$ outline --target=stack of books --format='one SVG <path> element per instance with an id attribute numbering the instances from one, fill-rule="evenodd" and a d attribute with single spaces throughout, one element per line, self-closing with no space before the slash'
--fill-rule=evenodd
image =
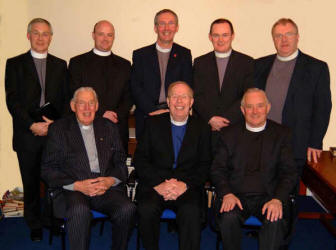
<path id="1" fill-rule="evenodd" d="M 23 193 L 19 188 L 15 188 L 14 190 L 10 191 L 6 191 L 2 198 L 1 205 L 1 212 L 4 217 L 23 217 L 24 210 Z"/>

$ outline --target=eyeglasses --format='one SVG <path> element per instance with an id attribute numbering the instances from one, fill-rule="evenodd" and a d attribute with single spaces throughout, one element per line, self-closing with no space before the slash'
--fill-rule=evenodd
<path id="1" fill-rule="evenodd" d="M 43 32 L 41 33 L 37 31 L 31 31 L 30 34 L 36 36 L 48 37 L 52 34 L 49 32 Z"/>
<path id="2" fill-rule="evenodd" d="M 287 39 L 291 39 L 298 34 L 294 32 L 288 32 L 284 34 L 274 34 L 274 38 L 277 40 L 283 39 L 285 37 Z"/>
<path id="3" fill-rule="evenodd" d="M 79 109 L 83 109 L 87 107 L 87 106 L 91 109 L 95 107 L 96 105 L 96 101 L 91 101 L 87 102 L 83 101 L 77 101 L 76 103 Z"/>
<path id="4" fill-rule="evenodd" d="M 167 26 L 171 28 L 171 27 L 175 27 L 176 25 L 177 24 L 173 21 L 165 22 L 160 21 L 162 22 L 158 22 L 157 25 L 158 27 L 162 28 L 166 26 Z"/>
<path id="5" fill-rule="evenodd" d="M 232 34 L 230 33 L 226 33 L 220 34 L 214 33 L 216 34 L 211 34 L 211 36 L 212 38 L 217 40 L 218 39 L 221 37 L 221 38 L 226 39 L 232 36 Z"/>
<path id="6" fill-rule="evenodd" d="M 183 101 L 185 101 L 190 98 L 191 98 L 191 96 L 185 95 L 173 95 L 168 97 L 173 100 L 178 100 L 179 99 Z"/>

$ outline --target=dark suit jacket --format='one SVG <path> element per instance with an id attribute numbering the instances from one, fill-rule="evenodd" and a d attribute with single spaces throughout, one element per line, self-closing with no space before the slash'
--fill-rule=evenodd
<path id="1" fill-rule="evenodd" d="M 282 126 L 268 119 L 262 145 L 261 162 L 261 169 L 264 187 L 267 191 L 270 198 L 276 198 L 287 202 L 290 193 L 293 189 L 297 181 L 297 169 L 295 165 L 290 138 L 290 134 L 289 129 Z M 243 183 L 244 179 L 244 168 L 247 164 L 246 159 L 250 150 L 244 142 L 245 123 L 241 122 L 233 126 L 228 127 L 222 130 L 221 138 L 218 144 L 218 150 L 212 165 L 210 173 L 211 180 L 215 187 L 217 193 L 220 198 L 229 193 L 236 193 L 239 188 Z"/>
<path id="2" fill-rule="evenodd" d="M 214 116 L 221 116 L 230 120 L 231 124 L 233 124 L 242 119 L 240 108 L 240 101 L 246 89 L 252 86 L 253 82 L 253 59 L 246 55 L 233 50 L 230 56 L 224 77 L 221 91 L 219 88 L 220 85 L 218 75 L 218 69 L 215 54 L 213 51 L 199 57 L 194 60 L 193 73 L 193 85 L 195 102 L 194 103 L 194 108 L 198 115 L 199 115 L 207 122 Z"/>
<path id="3" fill-rule="evenodd" d="M 163 182 L 167 179 L 175 178 L 186 183 L 191 188 L 199 188 L 203 186 L 208 174 L 208 170 L 211 163 L 210 137 L 209 134 L 210 132 L 206 124 L 194 117 L 189 117 L 185 134 L 177 160 L 175 169 L 173 169 L 174 157 L 174 152 L 172 138 L 172 132 L 169 112 L 161 115 L 150 117 L 146 123 L 146 127 L 144 135 L 140 140 L 135 151 L 134 164 L 139 177 L 139 191 L 151 189 L 155 186 Z"/>
<path id="4" fill-rule="evenodd" d="M 328 127 L 331 108 L 330 80 L 328 67 L 326 63 L 305 54 L 300 51 L 296 62 L 287 95 L 282 114 L 282 123 L 292 129 L 294 150 L 296 159 L 306 160 L 307 147 L 322 149 L 322 141 Z M 255 60 L 255 86 L 265 90 L 267 79 L 276 56 L 275 54 Z"/>
<path id="5" fill-rule="evenodd" d="M 161 85 L 161 81 L 158 57 L 155 44 L 133 51 L 133 61 L 131 77 L 131 90 L 136 106 L 135 117 L 136 115 L 136 125 L 137 135 L 142 133 L 144 125 L 144 117 L 148 115 L 151 112 L 157 110 L 156 105 L 158 105 Z M 173 82 L 178 81 L 184 81 L 191 85 L 192 77 L 192 62 L 190 50 L 174 43 L 169 57 L 165 79 L 165 86 L 166 94 L 169 85 Z"/>
<path id="6" fill-rule="evenodd" d="M 77 56 L 70 59 L 69 68 L 70 84 L 71 94 L 80 87 L 85 86 L 93 87 L 97 92 L 99 100 L 99 113 L 102 114 L 107 110 L 112 110 L 116 112 L 118 116 L 123 118 L 128 117 L 129 111 L 132 105 L 131 95 L 129 89 L 130 71 L 131 65 L 129 61 L 112 53 L 108 58 L 107 62 L 108 66 L 106 71 L 108 82 L 104 84 L 98 80 L 103 78 L 101 77 L 103 69 L 98 68 L 95 64 L 97 61 L 93 59 L 97 56 L 91 51 Z"/>
<path id="7" fill-rule="evenodd" d="M 48 185 L 53 188 L 59 188 L 77 181 L 92 178 L 89 162 L 85 146 L 76 117 L 72 115 L 59 120 L 51 125 L 49 130 L 46 147 L 42 158 L 41 175 Z M 125 183 L 127 176 L 127 169 L 125 163 L 125 154 L 120 141 L 118 130 L 116 125 L 106 119 L 99 117 L 94 120 L 93 124 L 101 176 L 110 176 L 118 178 L 124 183 L 113 188 L 121 188 Z"/>
<path id="8" fill-rule="evenodd" d="M 40 107 L 41 89 L 37 72 L 31 53 L 28 52 L 7 60 L 5 80 L 6 100 L 7 106 L 13 120 L 13 148 L 16 152 L 17 150 L 26 151 L 39 151 L 45 137 L 34 136 L 29 128 L 35 122 L 32 117 L 32 113 Z M 48 53 L 46 66 L 45 93 L 45 101 L 51 103 L 60 114 L 63 114 L 66 108 L 69 104 L 69 99 L 68 88 L 66 78 L 67 75 L 66 62 Z"/>

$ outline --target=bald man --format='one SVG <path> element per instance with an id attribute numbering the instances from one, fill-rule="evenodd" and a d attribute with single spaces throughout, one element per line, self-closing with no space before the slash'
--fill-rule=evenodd
<path id="1" fill-rule="evenodd" d="M 132 103 L 129 90 L 130 68 L 131 66 L 129 61 L 112 53 L 111 49 L 114 41 L 115 35 L 114 27 L 109 21 L 103 20 L 96 23 L 93 30 L 92 35 L 94 42 L 94 48 L 90 51 L 72 58 L 69 63 L 70 89 L 72 93 L 80 87 L 86 86 L 94 88 L 100 99 L 97 115 L 105 118 L 118 125 L 122 142 L 127 153 L 128 135 L 128 116 Z"/>

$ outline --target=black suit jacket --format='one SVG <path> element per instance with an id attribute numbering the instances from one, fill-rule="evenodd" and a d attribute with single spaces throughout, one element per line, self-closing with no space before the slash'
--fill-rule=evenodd
<path id="1" fill-rule="evenodd" d="M 296 159 L 305 160 L 307 155 L 307 147 L 322 149 L 322 141 L 328 127 L 331 109 L 330 77 L 328 67 L 326 63 L 305 54 L 300 51 L 296 62 L 290 84 L 288 90 L 282 114 L 282 123 L 292 129 L 294 150 Z M 265 89 L 267 79 L 276 56 L 275 54 L 255 60 L 255 86 L 261 89 Z"/>
<path id="2" fill-rule="evenodd" d="M 157 110 L 156 105 L 158 105 L 161 85 L 161 81 L 159 64 L 157 52 L 155 43 L 151 45 L 137 50 L 133 51 L 133 61 L 131 77 L 131 90 L 136 106 L 135 117 L 136 115 L 136 125 L 137 135 L 142 133 L 144 126 L 144 120 L 148 113 Z M 169 57 L 165 79 L 165 87 L 166 95 L 168 87 L 172 82 L 179 81 L 184 81 L 191 85 L 192 77 L 192 62 L 190 50 L 174 43 Z"/>
<path id="3" fill-rule="evenodd" d="M 91 51 L 77 56 L 70 59 L 69 66 L 70 89 L 72 94 L 78 87 L 87 86 L 93 87 L 97 93 L 99 100 L 99 114 L 103 114 L 107 110 L 112 110 L 116 112 L 120 118 L 124 119 L 128 117 L 129 111 L 133 103 L 132 102 L 131 96 L 129 88 L 130 72 L 131 65 L 129 61 L 112 53 L 106 58 L 107 65 L 106 70 L 97 67 L 95 57 L 99 57 Z M 108 83 L 98 81 L 103 78 L 101 74 L 107 74 Z"/>
<path id="4" fill-rule="evenodd" d="M 207 122 L 214 116 L 221 116 L 230 120 L 231 124 L 233 124 L 242 119 L 240 108 L 240 102 L 243 95 L 246 90 L 253 85 L 253 59 L 246 55 L 233 50 L 230 56 L 225 73 L 221 90 L 219 88 L 220 85 L 218 75 L 218 69 L 215 54 L 213 51 L 199 57 L 194 60 L 193 73 L 193 84 L 195 101 L 194 106 L 195 111 Z"/>
<path id="5" fill-rule="evenodd" d="M 36 68 L 30 50 L 28 52 L 7 60 L 5 79 L 6 103 L 13 120 L 13 148 L 16 152 L 17 150 L 26 151 L 39 151 L 45 137 L 34 136 L 29 128 L 35 122 L 31 114 L 40 107 L 41 88 Z M 46 66 L 45 91 L 45 101 L 51 103 L 60 114 L 63 114 L 69 104 L 69 96 L 67 82 L 67 70 L 65 61 L 48 53 Z"/>
<path id="6" fill-rule="evenodd" d="M 263 139 L 261 158 L 261 164 L 260 168 L 262 173 L 263 184 L 270 197 L 279 199 L 283 201 L 287 201 L 290 193 L 293 189 L 297 181 L 297 169 L 295 165 L 290 138 L 290 130 L 268 119 Z M 212 165 L 210 173 L 211 180 L 215 187 L 217 193 L 220 198 L 229 193 L 237 194 L 237 191 L 244 181 L 244 168 L 247 164 L 246 159 L 249 153 L 250 148 L 244 143 L 244 135 L 246 130 L 244 121 L 233 126 L 228 127 L 223 130 L 218 145 L 218 150 Z"/>
<path id="7" fill-rule="evenodd" d="M 42 158 L 41 175 L 48 185 L 53 188 L 60 188 L 66 185 L 82 180 L 92 178 L 89 162 L 85 146 L 77 120 L 74 114 L 65 118 L 59 120 L 51 125 L 49 130 L 46 147 Z M 124 186 L 127 176 L 127 169 L 125 163 L 125 154 L 120 141 L 118 130 L 116 125 L 104 118 L 99 117 L 94 120 L 93 124 L 101 176 L 110 176 L 115 177 L 122 181 L 122 184 L 111 188 L 120 188 Z"/>
<path id="8" fill-rule="evenodd" d="M 172 138 L 172 132 L 169 112 L 158 116 L 151 117 L 147 120 L 145 132 L 138 144 L 135 152 L 134 161 L 135 168 L 139 177 L 139 184 L 138 189 L 139 191 L 151 189 L 155 186 L 163 182 L 168 179 L 175 178 L 186 183 L 191 188 L 199 188 L 203 186 L 208 174 L 208 170 L 211 163 L 210 137 L 209 134 L 210 132 L 206 124 L 194 117 L 189 117 L 185 134 L 178 156 L 175 169 L 173 169 L 174 159 L 174 152 Z"/>

